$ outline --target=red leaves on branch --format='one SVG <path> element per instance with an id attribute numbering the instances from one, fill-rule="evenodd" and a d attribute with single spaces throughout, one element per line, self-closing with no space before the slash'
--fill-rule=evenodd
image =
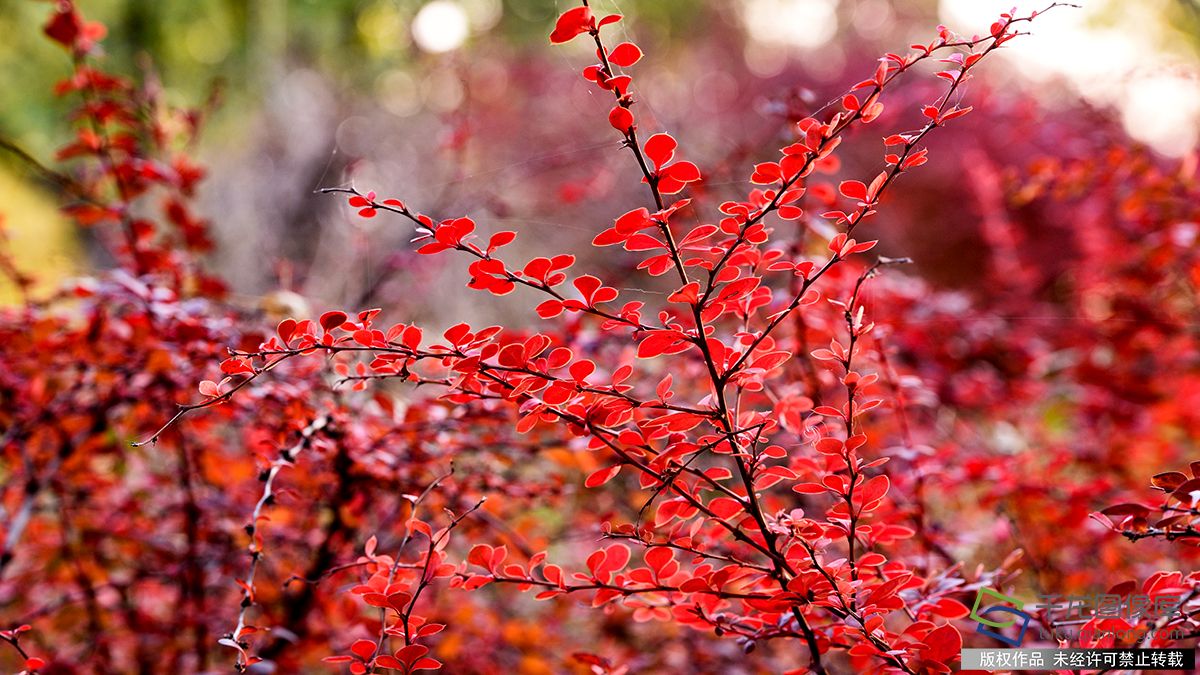
<path id="1" fill-rule="evenodd" d="M 515 283 L 508 278 L 510 274 L 502 262 L 495 259 L 485 259 L 472 262 L 468 269 L 472 279 L 467 286 L 479 290 L 484 290 L 498 296 L 506 295 L 515 289 Z"/>
<path id="2" fill-rule="evenodd" d="M 582 303 L 571 300 L 565 301 L 562 305 L 569 310 L 579 310 L 585 308 L 594 307 L 600 304 L 610 302 L 617 298 L 618 294 L 616 289 L 604 286 L 600 279 L 589 275 L 585 275 L 576 279 L 573 284 L 581 294 L 583 299 Z"/>
<path id="3" fill-rule="evenodd" d="M 531 260 L 527 263 L 521 272 L 522 276 L 539 284 L 546 287 L 557 286 L 566 280 L 565 270 L 569 269 L 575 262 L 574 256 L 565 254 L 555 256 L 551 258 L 538 257 Z"/>
<path id="4" fill-rule="evenodd" d="M 588 557 L 586 564 L 594 579 L 602 583 L 608 583 L 617 572 L 625 568 L 630 560 L 631 554 L 628 546 L 618 543 L 596 551 Z"/>
<path id="5" fill-rule="evenodd" d="M 1150 483 L 1153 488 L 1163 494 L 1160 507 L 1153 508 L 1136 503 L 1119 503 L 1103 508 L 1094 516 L 1110 528 L 1134 541 L 1145 538 L 1159 538 L 1191 547 L 1200 546 L 1200 461 L 1194 461 L 1190 467 L 1191 477 L 1180 471 L 1161 472 L 1151 477 Z"/>
<path id="6" fill-rule="evenodd" d="M 677 147 L 677 141 L 668 134 L 660 133 L 652 136 L 645 143 L 644 154 L 653 166 L 653 171 L 646 180 L 654 181 L 659 192 L 664 195 L 677 194 L 689 183 L 701 180 L 701 173 L 694 163 L 683 161 L 670 163 Z"/>
<path id="7" fill-rule="evenodd" d="M 45 31 L 79 58 L 61 92 L 81 94 L 80 127 L 59 157 L 84 164 L 85 194 L 66 213 L 113 239 L 121 270 L 73 290 L 71 312 L 50 312 L 35 304 L 5 317 L 6 370 L 0 382 L 14 486 L 6 514 L 2 570 L 15 560 L 21 583 L 39 580 L 37 560 L 80 561 L 96 541 L 102 554 L 56 586 L 54 597 L 91 599 L 105 633 L 67 615 L 112 673 L 135 669 L 163 644 L 173 664 L 198 665 L 214 640 L 242 670 L 265 661 L 282 672 L 301 671 L 321 659 L 356 673 L 493 668 L 489 649 L 538 630 L 530 645 L 566 639 L 553 624 L 578 621 L 571 595 L 619 620 L 697 630 L 687 644 L 724 655 L 712 640 L 736 640 L 737 668 L 763 671 L 948 672 L 956 665 L 974 592 L 1010 581 L 1018 555 L 966 567 L 956 558 L 981 536 L 955 538 L 938 519 L 956 481 L 974 481 L 985 508 L 1021 509 L 1020 488 L 1046 466 L 1017 475 L 975 455 L 948 462 L 956 437 L 1004 438 L 1009 408 L 971 409 L 995 387 L 997 368 L 1080 368 L 1063 354 L 1105 355 L 1064 341 L 1046 349 L 988 342 L 997 317 L 978 331 L 960 320 L 963 304 L 909 280 L 879 288 L 870 280 L 897 259 L 861 260 L 877 244 L 855 231 L 927 157 L 926 136 L 972 109 L 959 103 L 972 70 L 1031 17 L 1004 16 L 985 37 L 959 38 L 945 29 L 909 54 L 888 54 L 828 109 L 788 127 L 785 147 L 748 170 L 749 184 L 715 204 L 673 134 L 649 132 L 654 116 L 635 112 L 630 69 L 645 57 L 633 41 L 607 48 L 601 29 L 621 17 L 596 18 L 586 5 L 562 13 L 549 36 L 558 45 L 588 33 L 598 49 L 581 74 L 607 97 L 593 120 L 617 128 L 642 200 L 609 208 L 591 243 L 608 255 L 539 251 L 526 261 L 507 258 L 516 234 L 467 217 L 435 217 L 370 191 L 333 187 L 358 217 L 392 219 L 414 229 L 417 253 L 460 258 L 464 285 L 528 305 L 545 323 L 480 326 L 458 319 L 439 335 L 408 323 L 382 324 L 379 309 L 269 319 L 217 302 L 220 284 L 202 273 L 208 227 L 187 208 L 202 171 L 171 154 L 133 85 L 95 70 L 86 57 L 102 31 L 82 21 L 70 3 L 57 3 Z M 879 124 L 895 80 L 932 55 L 947 56 L 912 130 L 885 134 L 882 165 L 857 175 L 836 151 L 860 124 Z M 1096 516 L 1130 538 L 1195 539 L 1200 482 L 1194 469 L 1153 476 L 1162 505 L 1117 504 Z M 180 609 L 163 636 L 122 622 L 142 616 L 142 606 L 108 610 L 143 597 Z M 1176 192 L 1157 185 L 1094 214 L 1171 212 L 1193 221 L 1180 204 L 1137 203 Z M 532 625 L 517 625 L 507 590 L 530 591 L 553 606 Z M 1072 510 L 1112 486 L 1063 483 L 1050 485 Z M 1191 578 L 1163 573 L 1142 586 L 1159 595 L 1196 588 Z M 155 445 L 133 451 L 115 445 L 114 419 Z M 55 519 L 91 509 L 105 516 L 76 532 Z M 1080 275 L 1096 314 L 1111 286 Z M 619 662 L 586 653 L 576 658 L 604 672 L 620 672 Z M 158 430 L 145 423 L 176 402 L 180 415 Z M 1041 199 L 1055 178 L 1040 175 L 1026 200 Z M 1133 363 L 1148 353 L 1140 341 L 1119 356 Z M 1006 538 L 1011 524 L 997 519 L 985 537 Z M 161 215 L 140 199 L 166 192 Z M 974 419 L 989 420 L 983 435 L 959 427 Z M 27 656 L 26 669 L 48 667 L 41 657 Z M 53 489 L 54 514 L 38 499 Z M 1137 267 L 1170 257 L 1158 249 Z M 19 628 L 0 637 L 18 648 Z"/>

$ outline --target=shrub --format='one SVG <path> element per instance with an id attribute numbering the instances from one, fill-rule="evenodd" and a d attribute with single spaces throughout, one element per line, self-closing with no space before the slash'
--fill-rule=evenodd
<path id="1" fill-rule="evenodd" d="M 927 141 L 944 127 L 971 124 L 963 85 L 1038 14 L 1003 14 L 985 36 L 962 37 L 941 26 L 930 41 L 881 58 L 876 69 L 844 95 L 801 121 L 775 159 L 753 165 L 744 197 L 714 204 L 699 159 L 679 147 L 687 130 L 658 130 L 640 105 L 633 75 L 646 57 L 636 43 L 607 40 L 620 15 L 596 16 L 585 2 L 558 17 L 550 42 L 591 41 L 598 59 L 581 74 L 612 106 L 596 115 L 630 156 L 630 176 L 645 185 L 646 203 L 617 209 L 591 242 L 608 257 L 631 260 L 661 296 L 629 292 L 614 271 L 554 250 L 519 264 L 502 252 L 518 235 L 353 187 L 333 187 L 362 218 L 392 218 L 414 229 L 418 253 L 462 258 L 474 291 L 527 300 L 539 324 L 455 325 L 438 335 L 360 307 L 286 319 L 267 332 L 260 316 L 229 303 L 224 282 L 207 272 L 208 226 L 189 206 L 202 172 L 185 152 L 204 115 L 165 107 L 155 88 L 106 73 L 96 63 L 103 29 L 60 1 L 44 31 L 71 54 L 74 70 L 57 91 L 77 99 L 76 136 L 58 154 L 70 171 L 43 170 L 67 193 L 66 212 L 112 251 L 114 268 L 41 299 L 11 260 L 0 266 L 25 293 L 25 303 L 0 314 L 5 368 L 0 373 L 5 477 L 0 581 L 18 622 L 0 634 L 31 671 L 203 671 L 229 660 L 240 670 L 300 669 L 322 660 L 351 670 L 549 671 L 546 644 L 574 651 L 572 668 L 610 674 L 641 668 L 770 672 L 950 672 L 959 658 L 968 606 L 982 587 L 1063 593 L 1106 581 L 1102 574 L 1139 574 L 1169 557 L 1126 562 L 1115 536 L 1100 544 L 1060 540 L 1144 464 L 1175 460 L 1169 431 L 1195 422 L 1170 400 L 1193 373 L 1139 383 L 1126 358 L 1145 358 L 1149 372 L 1194 360 L 1185 293 L 1175 286 L 1194 277 L 1186 226 L 1162 235 L 1161 225 L 1194 219 L 1195 185 L 1134 149 L 1093 147 L 1083 160 L 1043 156 L 1016 175 L 976 160 L 962 180 L 976 192 L 993 266 L 983 273 L 994 291 L 964 310 L 962 297 L 892 273 L 908 259 L 869 255 L 877 241 L 857 239 L 887 201 L 904 203 L 904 181 L 929 160 Z M 1092 228 L 1066 227 L 1079 246 L 1057 263 L 1075 272 L 1069 292 L 1038 294 L 1055 280 L 1022 240 L 1023 218 L 1038 208 L 1090 214 Z M 1183 505 L 1151 525 L 1148 507 L 1126 504 L 1100 512 L 1129 538 L 1194 539 L 1193 478 L 1169 472 L 1153 480 Z M 863 128 L 888 124 L 879 171 L 853 178 L 837 152 Z M 894 90 L 925 63 L 939 63 L 938 92 L 911 116 L 884 110 Z M 1195 595 L 1195 578 L 1161 570 L 1111 592 Z M 1065 429 L 1054 415 L 1128 433 L 1130 447 L 1088 454 L 1089 431 Z M 1097 301 L 1154 314 L 1128 330 L 1106 323 Z M 1067 331 L 1031 323 L 1037 312 L 1082 319 Z M 658 646 L 687 644 L 686 669 Z M 1153 420 L 1126 405 L 1138 387 Z M 1158 628 L 1195 629 L 1187 612 Z M 979 530 L 1002 544 L 979 555 Z M 1100 569 L 1073 570 L 1099 549 Z M 1080 644 L 1113 646 L 1117 639 L 1083 636 Z M 1023 555 L 1038 578 L 1022 586 Z M 181 407 L 163 426 L 162 411 L 171 401 Z M 548 603 L 533 610 L 514 591 Z M 1013 433 L 1033 448 L 1009 448 Z"/>

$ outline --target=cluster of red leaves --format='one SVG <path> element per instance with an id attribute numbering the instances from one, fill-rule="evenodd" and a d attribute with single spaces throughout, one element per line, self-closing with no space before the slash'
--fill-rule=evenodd
<path id="1" fill-rule="evenodd" d="M 24 294 L 23 304 L 0 309 L 0 438 L 5 480 L 0 495 L 0 600 L 6 623 L 0 637 L 26 670 L 41 672 L 202 672 L 229 661 L 219 644 L 237 649 L 242 668 L 265 658 L 290 671 L 328 655 L 334 638 L 378 633 L 372 618 L 317 589 L 328 576 L 375 570 L 377 562 L 347 562 L 376 529 L 385 545 L 406 553 L 407 541 L 390 528 L 397 519 L 413 523 L 414 498 L 462 454 L 454 477 L 425 502 L 433 508 L 470 509 L 474 496 L 513 483 L 512 493 L 528 499 L 551 499 L 561 488 L 556 475 L 515 479 L 512 468 L 552 446 L 549 439 L 515 437 L 502 415 L 484 405 L 462 406 L 435 401 L 413 406 L 383 393 L 352 401 L 321 386 L 339 377 L 333 366 L 300 363 L 276 371 L 270 390 L 249 391 L 180 434 L 173 429 L 157 435 L 164 405 L 193 399 L 197 380 L 206 393 L 217 393 L 221 377 L 239 377 L 237 369 L 213 375 L 229 344 L 253 347 L 264 341 L 259 312 L 226 302 L 223 282 L 206 273 L 203 256 L 211 247 L 207 222 L 193 214 L 189 203 L 204 172 L 185 155 L 204 113 L 167 107 L 153 82 L 136 85 L 97 66 L 102 29 L 81 19 L 72 3 L 58 2 L 44 30 L 70 53 L 75 70 L 56 90 L 77 100 L 75 136 L 58 153 L 64 169 L 53 172 L 67 215 L 91 233 L 117 263 L 113 269 L 42 294 L 9 255 L 0 256 L 0 270 Z M 248 619 L 257 611 L 274 630 L 252 655 L 245 651 L 257 629 Z M 273 530 L 268 526 L 275 505 L 306 504 Z M 131 448 L 128 441 L 153 435 L 156 443 Z"/>
<path id="2" fill-rule="evenodd" d="M 1062 541 L 1145 467 L 1182 460 L 1177 439 L 1200 425 L 1184 398 L 1200 388 L 1194 368 L 1147 382 L 1146 365 L 1196 362 L 1183 283 L 1200 280 L 1186 224 L 1200 221 L 1195 184 L 1125 148 L 1094 148 L 1085 159 L 1044 158 L 1013 179 L 978 161 L 966 177 L 981 201 L 993 292 L 971 308 L 912 279 L 870 280 L 900 259 L 863 260 L 876 241 L 857 239 L 898 182 L 929 161 L 929 135 L 973 120 L 959 100 L 976 66 L 1034 16 L 1004 15 L 984 37 L 961 38 L 942 27 L 934 40 L 888 56 L 830 110 L 800 120 L 776 158 L 753 165 L 744 196 L 714 204 L 715 222 L 704 218 L 704 171 L 678 156 L 684 130 L 641 135 L 630 69 L 645 57 L 631 41 L 608 47 L 601 33 L 621 16 L 595 17 L 585 4 L 562 14 L 550 42 L 591 39 L 598 61 L 582 69 L 584 80 L 615 97 L 608 117 L 650 197 L 596 228 L 594 247 L 621 246 L 634 268 L 671 281 L 660 305 L 622 296 L 621 277 L 557 251 L 518 264 L 504 255 L 516 232 L 481 234 L 470 217 L 437 218 L 371 192 L 340 189 L 361 218 L 395 215 L 414 226 L 421 255 L 465 255 L 470 289 L 528 299 L 543 330 L 458 323 L 436 335 L 369 310 L 284 319 L 273 330 L 221 300 L 223 284 L 204 272 L 208 225 L 187 207 L 202 171 L 176 150 L 203 116 L 162 106 L 155 90 L 105 73 L 94 64 L 103 30 L 60 1 L 45 31 L 71 53 L 75 71 L 58 89 L 81 100 L 76 135 L 59 155 L 71 164 L 66 212 L 108 244 L 120 267 L 0 314 L 0 442 L 7 474 L 0 515 L 0 602 L 15 609 L 0 637 L 30 672 L 204 671 L 221 662 L 294 671 L 324 660 L 353 672 L 496 672 L 490 655 L 502 645 L 526 655 L 506 668 L 543 673 L 545 640 L 565 643 L 579 672 L 622 673 L 637 666 L 667 668 L 626 624 L 686 646 L 691 668 L 803 672 L 948 672 L 955 667 L 975 590 L 1012 587 L 1023 554 L 1036 578 L 1023 591 L 1197 596 L 1197 578 L 1161 569 L 1169 556 L 1128 562 L 1122 539 Z M 914 111 L 915 128 L 884 133 L 880 168 L 856 179 L 845 174 L 837 150 L 859 128 L 904 122 L 884 103 L 900 77 L 927 60 L 942 63 L 937 92 Z M 1101 511 L 1108 524 L 1133 539 L 1194 540 L 1196 479 L 1172 471 L 1152 481 L 1167 494 L 1161 511 L 1129 503 Z M 1066 212 L 1092 219 L 1066 231 L 1076 258 L 1039 257 L 1024 236 Z M 552 627 L 575 616 L 576 598 L 618 639 L 579 645 Z M 997 543 L 991 558 L 965 570 L 974 531 Z M 1046 259 L 1073 270 L 1073 289 L 1030 303 L 1062 272 Z M 1128 307 L 1147 320 L 1130 327 L 1104 318 Z M 503 586 L 548 602 L 532 615 Z M 156 431 L 163 401 L 180 403 L 180 415 Z M 1158 627 L 1197 628 L 1191 608 Z M 0 268 L 27 291 L 29 281 L 5 258 Z M 1113 646 L 1115 638 L 1083 636 L 1082 646 Z M 788 241 L 793 221 L 804 226 L 803 241 Z M 1080 318 L 1064 331 L 1052 322 L 1059 315 Z M 1038 451 L 1013 452 L 1013 435 Z M 418 397 L 391 382 L 437 393 Z M 1078 568 L 1099 550 L 1103 565 Z M 1092 619 L 1087 631 L 1119 627 Z"/>
<path id="3" fill-rule="evenodd" d="M 798 640 L 810 656 L 804 670 L 824 672 L 828 652 L 842 650 L 858 670 L 949 671 L 963 641 L 948 620 L 965 615 L 965 606 L 950 598 L 952 570 L 931 577 L 883 551 L 914 534 L 913 528 L 880 517 L 891 482 L 877 471 L 888 459 L 865 457 L 860 417 L 884 401 L 872 392 L 879 377 L 859 370 L 861 343 L 875 326 L 865 320 L 858 294 L 883 261 L 859 276 L 847 301 L 829 300 L 845 314 L 844 337 L 831 330 L 830 347 L 801 356 L 833 376 L 844 390 L 843 403 L 818 405 L 810 396 L 779 400 L 771 389 L 787 381 L 785 365 L 794 355 L 777 343 L 775 330 L 799 312 L 812 312 L 825 296 L 814 286 L 841 263 L 875 246 L 850 237 L 857 226 L 875 214 L 881 196 L 900 176 L 926 162 L 925 136 L 969 111 L 951 102 L 981 59 L 1016 35 L 1014 26 L 1033 17 L 1004 16 L 990 36 L 961 40 L 943 28 L 937 39 L 907 55 L 886 55 L 874 73 L 843 99 L 843 110 L 826 119 L 806 118 L 796 126 L 798 140 L 782 150 L 783 160 L 756 165 L 751 182 L 757 185 L 743 201 L 722 203 L 719 224 L 697 224 L 677 237 L 691 200 L 665 201 L 703 177 L 693 163 L 673 160 L 679 143 L 666 132 L 639 141 L 630 76 L 614 70 L 638 63 L 643 52 L 628 42 L 608 50 L 600 29 L 621 19 L 613 14 L 596 21 L 586 5 L 561 16 L 550 41 L 564 42 L 587 34 L 595 44 L 599 63 L 583 69 L 583 77 L 616 97 L 608 119 L 636 161 L 654 204 L 625 213 L 593 242 L 599 246 L 618 244 L 641 257 L 638 267 L 653 276 L 675 274 L 680 285 L 651 320 L 642 301 L 620 302 L 618 290 L 592 274 L 578 275 L 565 290 L 575 258 L 564 254 L 515 266 L 496 254 L 516 233 L 499 231 L 483 247 L 471 241 L 477 224 L 467 218 L 435 219 L 400 202 L 349 189 L 349 203 L 365 218 L 386 210 L 412 222 L 424 255 L 456 250 L 471 258 L 469 287 L 503 296 L 521 286 L 551 297 L 536 308 L 542 319 L 565 314 L 592 318 L 613 346 L 604 359 L 590 359 L 555 335 L 510 336 L 500 327 L 455 326 L 430 343 L 414 326 L 374 327 L 375 312 L 329 312 L 318 321 L 287 322 L 256 350 L 237 352 L 221 366 L 234 380 L 200 387 L 210 406 L 292 359 L 316 353 L 335 359 L 349 382 L 390 379 L 445 386 L 451 401 L 500 400 L 514 406 L 522 434 L 562 425 L 608 461 L 584 481 L 588 488 L 604 487 L 628 467 L 646 496 L 635 522 L 604 522 L 604 535 L 644 546 L 647 567 L 630 569 L 631 549 L 622 542 L 597 551 L 587 560 L 587 572 L 568 573 L 538 552 L 523 564 L 505 564 L 505 549 L 478 545 L 452 580 L 474 590 L 498 581 L 539 590 L 541 600 L 572 593 L 588 594 L 594 607 L 620 602 L 642 620 L 659 619 L 739 637 L 747 649 L 770 640 Z M 829 163 L 848 130 L 879 118 L 884 90 L 915 64 L 943 53 L 947 86 L 935 101 L 921 107 L 925 122 L 915 131 L 888 135 L 883 170 L 867 183 L 845 180 L 838 189 L 850 202 L 820 216 L 844 229 L 830 238 L 825 259 L 789 259 L 784 250 L 770 248 L 770 217 L 801 219 L 807 180 L 818 166 Z M 393 663 L 381 648 L 387 634 L 401 635 L 413 646 L 408 623 L 414 597 L 441 572 L 397 584 L 391 574 L 371 596 L 386 615 L 377 647 L 344 657 L 365 672 Z M 802 283 L 791 300 L 773 303 L 769 275 L 789 270 Z M 884 620 L 902 607 L 910 610 L 906 626 Z M 670 357 L 672 375 L 657 377 L 664 357 Z M 916 611 L 902 595 L 906 591 L 921 598 Z M 446 568 L 425 558 L 425 570 Z M 640 386 L 658 381 L 649 397 Z M 636 342 L 633 354 L 619 345 Z"/>
<path id="4" fill-rule="evenodd" d="M 162 104 L 159 88 L 151 83 L 137 89 L 129 80 L 95 69 L 88 60 L 106 31 L 101 24 L 84 21 L 70 2 L 59 3 L 45 30 L 47 36 L 71 52 L 74 74 L 57 84 L 54 91 L 61 96 L 76 96 L 81 101 L 73 116 L 77 120 L 75 140 L 58 149 L 57 160 L 91 159 L 97 170 L 83 173 L 68 188 L 77 201 L 63 210 L 79 224 L 90 227 L 116 224 L 118 228 L 98 227 L 103 236 L 114 239 L 108 248 L 128 259 L 130 270 L 138 275 L 149 274 L 170 276 L 177 292 L 186 282 L 199 295 L 220 296 L 224 291 L 224 283 L 206 275 L 191 262 L 191 255 L 210 251 L 212 247 L 206 223 L 191 212 L 187 203 L 205 172 L 178 150 L 198 133 L 203 120 L 202 112 L 173 110 Z M 134 202 L 150 197 L 155 192 L 161 214 L 157 222 L 130 208 Z"/>
<path id="5" fill-rule="evenodd" d="M 1181 611 L 1161 622 L 1145 617 L 1128 627 L 1162 631 L 1123 642 L 1112 636 L 1127 627 L 1103 618 L 1083 624 L 1041 613 L 1046 629 L 1083 629 L 1082 647 L 1169 646 L 1180 635 L 1193 638 L 1198 626 L 1193 550 L 1139 542 L 1137 548 L 1105 531 L 1121 531 L 1130 539 L 1186 540 L 1187 518 L 1172 520 L 1187 493 L 1169 496 L 1190 479 L 1186 472 L 1168 471 L 1196 455 L 1189 438 L 1198 430 L 1194 408 L 1197 354 L 1190 310 L 1198 264 L 1194 248 L 1197 188 L 1193 158 L 1170 162 L 1122 142 L 1108 120 L 1076 113 L 1061 120 L 1017 123 L 1011 137 L 1024 140 L 988 155 L 1017 158 L 1022 173 L 1007 174 L 980 153 L 971 154 L 966 177 L 981 206 L 980 236 L 988 247 L 984 294 L 933 299 L 920 286 L 892 296 L 879 319 L 890 327 L 882 341 L 888 362 L 919 376 L 924 385 L 898 389 L 905 402 L 905 471 L 891 473 L 901 491 L 923 493 L 936 510 L 962 514 L 952 527 L 980 531 L 997 562 L 1019 548 L 1027 574 L 1012 587 L 1033 603 L 1038 595 L 1176 594 L 1188 599 Z M 1046 152 L 1046 142 L 1076 123 L 1103 130 L 1100 135 L 1077 134 L 1078 146 Z M 1143 497 L 1138 487 L 1157 469 L 1154 486 L 1166 493 L 1157 508 L 1130 503 Z M 960 534 L 924 528 L 950 554 L 962 546 Z M 1086 636 L 1094 628 L 1113 631 L 1099 640 Z"/>
<path id="6" fill-rule="evenodd" d="M 1107 517 L 1110 524 L 1132 540 L 1150 537 L 1158 537 L 1194 546 L 1200 533 L 1196 528 L 1196 519 L 1200 512 L 1196 507 L 1200 500 L 1200 462 L 1192 462 L 1189 475 L 1179 471 L 1169 471 L 1156 474 L 1150 479 L 1154 488 L 1164 493 L 1163 503 L 1156 509 L 1135 503 L 1126 503 L 1110 506 L 1101 510 L 1100 514 Z M 1152 511 L 1157 511 L 1162 514 L 1151 522 Z"/>

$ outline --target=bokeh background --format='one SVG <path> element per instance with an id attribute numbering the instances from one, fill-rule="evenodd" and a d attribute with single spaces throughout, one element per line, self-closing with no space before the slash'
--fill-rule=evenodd
<path id="1" fill-rule="evenodd" d="M 591 237 L 599 223 L 620 213 L 636 185 L 615 179 L 625 167 L 597 103 L 576 72 L 591 58 L 584 40 L 550 50 L 545 35 L 565 0 L 209 0 L 163 3 L 123 0 L 88 0 L 82 9 L 109 26 L 108 65 L 117 72 L 145 72 L 161 79 L 169 102 L 198 107 L 209 114 L 196 152 L 212 172 L 201 193 L 201 210 L 212 219 L 219 242 L 212 264 L 229 278 L 239 301 L 284 313 L 314 312 L 298 296 L 331 306 L 388 305 L 401 298 L 409 315 L 432 322 L 464 310 L 472 297 L 434 267 L 414 271 L 404 224 L 351 218 L 342 201 L 313 193 L 317 187 L 350 184 L 410 200 L 416 207 L 443 217 L 470 214 L 485 226 L 534 233 L 520 240 L 571 246 Z M 674 0 L 601 2 L 597 6 L 627 15 L 619 30 L 632 31 L 649 56 L 638 70 L 640 94 L 654 125 L 680 136 L 686 155 L 706 169 L 708 190 L 737 194 L 747 161 L 765 158 L 788 137 L 788 122 L 810 113 L 872 69 L 875 56 L 930 37 L 930 28 L 941 22 L 966 35 L 983 31 L 1011 0 Z M 1036 23 L 1036 32 L 992 65 L 970 95 L 994 97 L 989 113 L 1002 117 L 1018 106 L 1033 116 L 1093 115 L 1164 155 L 1183 156 L 1195 146 L 1200 115 L 1200 86 L 1195 77 L 1200 41 L 1200 4 L 1191 0 L 1084 0 L 1082 9 L 1060 9 Z M 45 2 L 12 0 L 0 4 L 1 136 L 49 163 L 70 108 L 43 85 L 68 72 L 67 56 L 30 29 L 45 20 Z M 932 215 L 970 151 L 1002 156 L 1009 139 L 990 138 L 975 128 L 934 142 L 955 149 L 911 188 L 925 199 L 909 199 L 885 226 L 888 251 L 916 256 L 921 272 L 938 284 L 970 285 L 980 249 L 971 221 Z M 87 235 L 55 215 L 53 198 L 25 165 L 0 152 L 0 192 L 18 259 L 52 281 L 98 265 Z M 411 293 L 412 287 L 453 288 L 453 292 Z M 912 107 L 925 91 L 913 90 Z"/>

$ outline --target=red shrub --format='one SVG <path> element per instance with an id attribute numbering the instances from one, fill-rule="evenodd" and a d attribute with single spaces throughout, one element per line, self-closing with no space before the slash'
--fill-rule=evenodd
<path id="1" fill-rule="evenodd" d="M 1112 585 L 1114 574 L 1137 578 L 1113 589 L 1197 594 L 1192 576 L 1154 572 L 1173 552 L 1133 562 L 1121 538 L 1062 540 L 1146 467 L 1179 460 L 1176 439 L 1197 421 L 1182 398 L 1197 390 L 1187 291 L 1194 280 L 1195 180 L 1121 145 L 1094 148 L 1083 158 L 1046 156 L 1008 175 L 980 157 L 966 171 L 993 263 L 972 303 L 911 278 L 871 279 L 909 260 L 866 256 L 877 242 L 854 239 L 888 199 L 904 206 L 903 179 L 929 161 L 927 139 L 942 127 L 972 124 L 962 90 L 977 66 L 1036 16 L 1002 15 L 986 37 L 961 38 L 942 27 L 930 42 L 881 58 L 875 71 L 826 109 L 800 120 L 778 158 L 753 165 L 745 197 L 712 205 L 700 159 L 679 148 L 688 131 L 650 129 L 628 70 L 648 60 L 632 42 L 608 48 L 605 28 L 622 17 L 593 15 L 586 4 L 560 16 L 550 41 L 591 40 L 599 60 L 581 74 L 613 103 L 606 115 L 649 199 L 617 210 L 592 241 L 671 287 L 653 304 L 627 291 L 618 275 L 554 250 L 521 264 L 503 254 L 517 233 L 485 230 L 469 218 L 421 213 L 415 203 L 338 187 L 361 218 L 394 217 L 414 227 L 419 254 L 464 257 L 472 290 L 527 299 L 541 327 L 454 325 L 438 336 L 358 307 L 280 321 L 273 331 L 225 301 L 223 282 L 204 272 L 208 225 L 188 208 L 202 171 L 180 152 L 175 130 L 196 134 L 203 116 L 162 106 L 155 91 L 100 71 L 93 52 L 104 31 L 60 1 L 45 32 L 70 51 L 76 69 L 58 91 L 78 98 L 76 137 L 59 154 L 73 163 L 66 212 L 110 245 L 116 269 L 1 314 L 0 429 L 5 462 L 0 583 L 14 626 L 0 635 L 34 672 L 202 671 L 231 660 L 243 671 L 266 661 L 289 673 L 323 660 L 362 673 L 392 670 L 625 672 L 631 670 L 798 672 L 949 672 L 959 659 L 968 607 L 981 587 L 1059 594 Z M 921 62 L 942 63 L 938 93 L 918 109 L 913 129 L 884 131 L 882 164 L 871 176 L 843 176 L 838 146 L 881 116 L 888 94 Z M 1127 537 L 1194 540 L 1195 503 L 1186 474 L 1164 473 L 1154 483 L 1170 493 L 1166 519 L 1150 522 L 1151 508 L 1126 504 L 1101 511 Z M 1022 238 L 1063 213 L 1079 217 L 1060 232 L 1075 248 L 1049 265 Z M 1047 293 L 1060 269 L 1071 270 L 1070 288 Z M 1133 326 L 1107 320 L 1119 308 L 1140 318 Z M 28 281 L 6 259 L 1 268 L 27 291 Z M 535 609 L 509 590 L 552 602 Z M 162 410 L 172 402 L 182 406 L 164 427 Z"/>

